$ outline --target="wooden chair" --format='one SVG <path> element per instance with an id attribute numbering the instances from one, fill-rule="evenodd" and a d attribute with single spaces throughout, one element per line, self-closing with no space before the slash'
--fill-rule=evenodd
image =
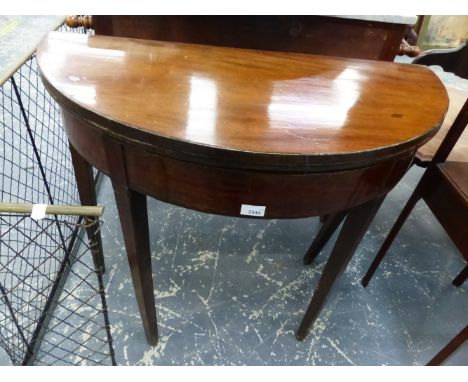
<path id="1" fill-rule="evenodd" d="M 419 200 L 423 199 L 442 225 L 463 256 L 468 260 L 468 136 L 464 133 L 468 117 L 467 95 L 460 92 L 456 93 L 448 91 L 451 96 L 451 105 L 446 119 L 451 122 L 454 112 L 458 107 L 462 95 L 464 104 L 450 128 L 447 127 L 447 121 L 443 125 L 434 139 L 420 149 L 416 156 L 416 163 L 428 167 L 368 270 L 362 281 L 363 286 L 367 286 L 373 275 L 412 209 Z M 458 74 L 468 75 L 468 46 L 464 45 L 461 49 L 456 50 L 457 54 L 454 60 L 453 51 L 448 53 L 451 60 L 437 51 L 434 57 L 427 53 L 414 62 L 428 64 L 441 63 Z M 466 266 L 453 282 L 454 285 L 459 286 L 468 278 L 468 266 Z M 461 59 L 463 65 L 458 64 Z"/>
<path id="2" fill-rule="evenodd" d="M 410 212 L 419 200 L 423 199 L 437 218 L 467 261 L 468 261 L 468 136 L 464 134 L 468 120 L 468 102 L 466 94 L 449 88 L 450 107 L 443 125 L 435 137 L 419 150 L 415 158 L 415 164 L 428 167 L 372 263 L 362 281 L 363 287 L 367 285 Z M 441 51 L 427 52 L 413 62 L 428 65 L 439 64 L 447 71 L 451 71 L 464 78 L 468 78 L 468 46 L 463 46 L 444 55 Z M 468 340 L 468 324 L 440 351 L 429 361 L 428 366 L 440 365 L 445 361 Z M 453 281 L 454 286 L 460 286 L 468 277 L 468 264 Z M 462 107 L 456 118 L 455 113 Z"/>
<path id="3" fill-rule="evenodd" d="M 465 129 L 468 122 L 468 101 L 465 101 L 463 108 L 436 153 L 390 232 L 368 270 L 362 281 L 362 286 L 367 286 L 373 275 L 412 209 L 419 200 L 423 199 L 437 218 L 464 257 L 468 262 L 468 162 L 446 161 L 457 141 Z M 468 264 L 452 283 L 459 287 L 468 277 Z"/>
<path id="4" fill-rule="evenodd" d="M 418 150 L 413 163 L 422 167 L 427 167 L 434 158 L 437 150 L 446 136 L 456 117 L 461 115 L 460 111 L 466 100 L 467 93 L 450 87 L 447 89 L 450 101 L 450 105 L 443 124 L 437 134 L 427 143 Z M 463 78 L 468 78 L 468 46 L 464 44 L 458 48 L 446 50 L 433 50 L 424 52 L 415 59 L 412 63 L 427 65 L 439 65 L 446 71 L 452 72 Z M 425 176 L 430 182 L 433 177 L 437 178 L 441 169 L 446 174 L 447 166 L 449 174 L 464 167 L 463 163 L 468 163 L 468 129 L 463 134 L 463 127 L 457 142 L 457 145 L 448 150 L 448 158 L 444 158 L 441 162 L 449 161 L 440 167 L 439 172 L 432 171 Z M 304 261 L 306 265 L 310 264 L 319 253 L 346 216 L 346 212 L 335 215 L 331 215 L 321 218 L 323 225 L 304 257 Z M 390 234 L 363 280 L 363 285 L 367 285 L 389 246 L 398 232 L 415 203 L 422 197 L 420 186 L 408 203 L 394 227 L 391 234 Z M 453 234 L 449 233 L 454 241 L 458 242 L 459 249 L 466 258 L 467 250 L 463 238 L 453 239 Z M 460 286 L 468 275 L 468 267 L 466 267 L 453 282 Z M 439 189 L 437 194 L 444 202 L 436 209 L 440 210 L 447 202 L 445 196 L 440 194 L 443 190 Z M 462 226 L 458 226 L 459 235 L 463 236 Z M 433 190 L 434 196 L 437 190 Z M 444 221 L 449 219 L 443 217 Z"/>
<path id="5" fill-rule="evenodd" d="M 450 101 L 450 105 L 444 121 L 438 133 L 427 143 L 418 150 L 416 154 L 414 163 L 423 167 L 427 166 L 434 156 L 436 152 L 461 109 L 467 97 L 467 93 L 449 86 L 447 89 Z M 439 65 L 447 72 L 451 72 L 464 79 L 468 79 L 468 46 L 466 43 L 455 49 L 430 50 L 421 54 L 413 60 L 413 64 L 429 65 Z M 456 145 L 451 152 L 448 159 L 450 161 L 468 162 L 468 129 L 460 138 Z"/>

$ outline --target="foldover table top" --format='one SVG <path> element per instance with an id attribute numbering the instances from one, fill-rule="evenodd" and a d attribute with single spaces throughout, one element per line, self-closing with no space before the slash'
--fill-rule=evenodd
<path id="1" fill-rule="evenodd" d="M 351 166 L 396 154 L 407 147 L 427 140 L 436 132 L 448 107 L 448 98 L 444 86 L 431 70 L 422 66 L 287 53 L 239 49 L 132 39 L 51 32 L 38 47 L 38 61 L 46 86 L 62 104 L 83 118 L 105 126 L 113 132 L 179 152 L 198 160 L 210 158 L 237 164 L 290 169 L 295 166 L 299 169 L 329 164 Z"/>

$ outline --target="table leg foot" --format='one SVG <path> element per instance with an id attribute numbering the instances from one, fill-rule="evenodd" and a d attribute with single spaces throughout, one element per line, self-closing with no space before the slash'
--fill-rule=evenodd
<path id="1" fill-rule="evenodd" d="M 298 332 L 300 331 L 296 332 L 295 336 L 298 341 L 301 342 L 304 340 L 307 334 L 307 331 L 303 332 L 305 331 Z"/>
<path id="2" fill-rule="evenodd" d="M 349 211 L 338 238 L 320 279 L 316 290 L 308 307 L 296 334 L 296 338 L 301 341 L 305 338 L 311 326 L 319 315 L 328 295 L 337 279 L 345 269 L 380 206 L 384 198 L 381 197 L 354 208 Z"/>

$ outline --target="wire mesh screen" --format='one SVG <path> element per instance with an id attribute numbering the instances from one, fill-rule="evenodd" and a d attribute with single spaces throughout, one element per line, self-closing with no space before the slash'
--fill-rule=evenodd
<path id="1" fill-rule="evenodd" d="M 94 237 L 100 228 L 100 222 L 95 220 L 85 220 L 79 223 L 72 223 L 54 218 L 35 220 L 26 215 L 2 214 L 0 218 L 1 231 L 0 238 L 0 300 L 0 343 L 14 364 L 59 365 L 108 365 L 115 364 L 102 276 L 101 272 L 95 269 L 88 235 Z M 69 247 L 63 249 L 60 236 L 50 234 L 56 226 L 60 226 Z"/>
<path id="2" fill-rule="evenodd" d="M 85 253 L 90 257 L 89 244 L 78 234 L 82 225 L 77 216 L 64 216 L 59 219 L 45 219 L 40 223 L 24 216 L 2 215 L 0 222 L 0 283 L 0 343 L 14 364 L 30 363 L 32 359 L 41 364 L 88 364 L 108 362 L 109 352 L 103 351 L 110 338 L 102 337 L 102 326 L 94 331 L 93 326 L 104 314 L 103 307 L 98 308 L 97 299 L 105 304 L 101 285 L 99 294 L 91 280 L 95 278 L 94 269 L 89 267 Z M 47 92 L 40 79 L 36 59 L 33 54 L 0 89 L 0 201 L 14 203 L 38 203 L 72 205 L 80 204 L 67 140 L 58 106 Z M 54 284 L 58 278 L 63 285 L 67 279 L 71 284 L 59 294 L 54 292 L 63 289 Z M 44 312 L 55 304 L 60 315 L 54 316 Z M 83 28 L 75 30 L 62 26 L 59 30 L 86 33 Z M 72 247 L 76 252 L 74 262 L 68 263 Z M 73 329 L 67 322 L 75 316 Z"/>
<path id="3" fill-rule="evenodd" d="M 26 202 L 60 204 L 79 204 L 79 200 L 65 132 L 62 127 L 62 120 L 58 106 L 45 89 L 40 79 L 35 55 L 32 55 L 0 89 L 0 104 L 1 108 L 0 121 L 0 170 L 0 197 L 3 202 Z M 84 32 L 84 29 L 71 29 L 63 25 L 59 30 L 66 31 Z M 74 216 L 69 218 L 77 220 Z"/>

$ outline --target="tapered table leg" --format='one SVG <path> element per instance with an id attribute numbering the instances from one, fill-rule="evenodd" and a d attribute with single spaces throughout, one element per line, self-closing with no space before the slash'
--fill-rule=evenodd
<path id="1" fill-rule="evenodd" d="M 73 165 L 80 199 L 82 205 L 90 206 L 97 205 L 97 200 L 94 176 L 92 167 L 70 144 L 69 146 Z M 96 271 L 103 273 L 105 272 L 105 267 L 100 230 L 91 224 L 91 228 L 87 228 L 87 232 L 94 264 Z"/>
<path id="2" fill-rule="evenodd" d="M 331 215 L 327 215 L 323 224 L 314 240 L 304 257 L 303 261 L 305 265 L 311 264 L 316 257 L 320 252 L 341 223 L 346 215 L 346 212 L 342 212 L 335 214 Z"/>
<path id="3" fill-rule="evenodd" d="M 305 338 L 310 327 L 319 315 L 328 295 L 337 279 L 345 269 L 381 204 L 384 198 L 381 197 L 354 208 L 349 211 L 334 247 L 320 279 L 319 283 L 305 314 L 295 337 L 301 341 Z"/>
<path id="4" fill-rule="evenodd" d="M 158 332 L 152 273 L 147 210 L 147 202 L 146 195 L 137 192 L 129 188 L 127 177 L 123 147 L 119 142 L 109 138 L 106 142 L 106 156 L 110 173 L 121 225 L 135 293 L 146 337 L 149 344 L 155 346 L 158 341 Z"/>

